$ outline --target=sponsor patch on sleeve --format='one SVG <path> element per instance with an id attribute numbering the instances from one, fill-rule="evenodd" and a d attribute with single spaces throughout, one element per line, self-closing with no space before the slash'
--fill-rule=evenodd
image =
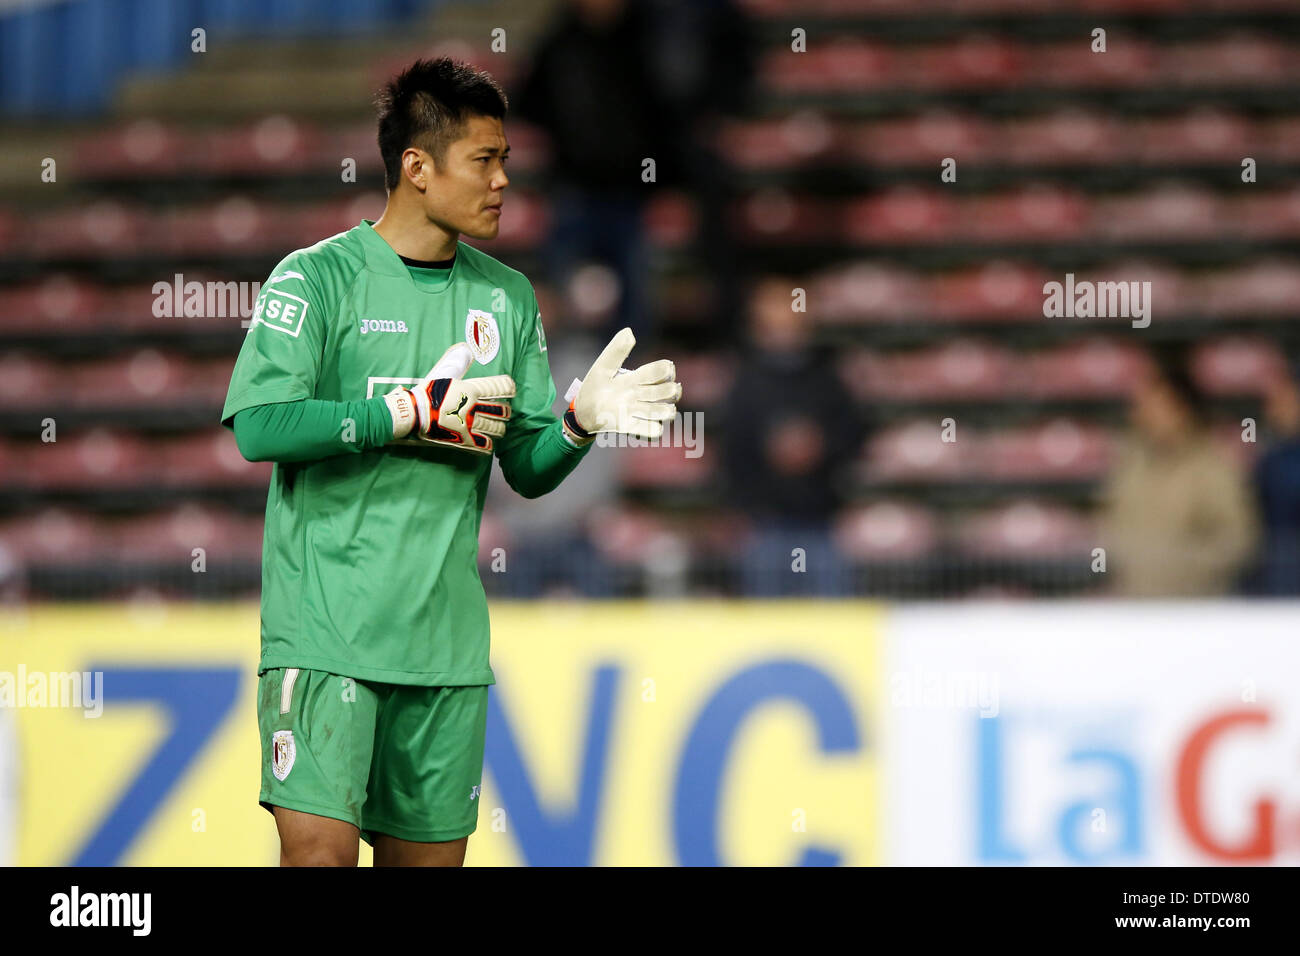
<path id="1" fill-rule="evenodd" d="M 253 325 L 260 323 L 268 327 L 295 337 L 299 335 L 309 304 L 303 299 L 286 292 L 268 288 L 263 291 L 253 318 Z"/>

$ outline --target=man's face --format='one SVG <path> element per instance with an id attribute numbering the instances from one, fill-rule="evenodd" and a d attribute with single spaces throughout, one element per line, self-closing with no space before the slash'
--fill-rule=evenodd
<path id="1" fill-rule="evenodd" d="M 503 191 L 509 182 L 504 167 L 509 148 L 500 119 L 472 115 L 467 121 L 464 135 L 448 146 L 440 166 L 435 166 L 430 155 L 421 151 L 424 181 L 423 206 L 428 219 L 445 229 L 476 239 L 493 239 L 498 235 Z"/>
<path id="2" fill-rule="evenodd" d="M 1270 425 L 1282 434 L 1293 435 L 1300 431 L 1300 393 L 1295 382 L 1289 376 L 1281 375 L 1265 383 L 1263 393 L 1265 416 Z"/>
<path id="3" fill-rule="evenodd" d="M 1131 413 L 1134 424 L 1147 438 L 1159 444 L 1171 443 L 1187 432 L 1191 423 L 1189 413 L 1174 391 L 1157 379 L 1149 379 L 1139 387 L 1134 397 Z"/>

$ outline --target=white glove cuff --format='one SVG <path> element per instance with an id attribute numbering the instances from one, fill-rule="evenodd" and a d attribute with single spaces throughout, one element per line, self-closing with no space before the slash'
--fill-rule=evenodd
<path id="1" fill-rule="evenodd" d="M 585 439 L 578 438 L 567 426 L 562 428 L 562 436 L 567 443 L 576 448 L 582 448 L 591 444 L 595 439 L 595 435 Z"/>
<path id="2" fill-rule="evenodd" d="M 399 386 L 383 396 L 393 419 L 394 427 L 393 435 L 394 439 L 403 438 L 410 434 L 417 422 L 417 417 L 414 398 L 409 390 Z"/>

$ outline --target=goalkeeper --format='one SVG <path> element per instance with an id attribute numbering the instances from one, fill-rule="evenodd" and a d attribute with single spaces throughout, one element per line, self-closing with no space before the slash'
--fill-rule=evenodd
<path id="1" fill-rule="evenodd" d="M 559 420 L 534 289 L 523 275 L 458 240 L 461 234 L 481 241 L 497 236 L 506 177 L 505 96 L 490 75 L 445 59 L 418 61 L 387 84 L 379 99 L 379 141 L 389 197 L 382 216 L 287 256 L 261 289 L 221 415 L 247 459 L 274 461 L 265 517 L 258 706 L 262 759 L 260 801 L 276 818 L 282 865 L 357 865 L 360 837 L 373 846 L 375 865 L 460 865 L 477 820 L 490 670 L 488 605 L 477 571 L 478 532 L 494 454 L 510 486 L 529 499 L 552 491 L 582 460 L 599 430 L 659 438 L 681 392 L 672 363 L 663 359 L 627 372 L 620 367 L 635 341 L 626 328 L 601 353 Z"/>

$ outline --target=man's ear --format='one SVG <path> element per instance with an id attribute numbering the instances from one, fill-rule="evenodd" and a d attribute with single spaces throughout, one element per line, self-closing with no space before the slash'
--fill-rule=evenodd
<path id="1" fill-rule="evenodd" d="M 402 155 L 402 168 L 404 177 L 409 179 L 415 187 L 422 192 L 428 187 L 427 176 L 427 165 L 432 159 L 421 150 L 411 147 L 404 151 Z"/>

